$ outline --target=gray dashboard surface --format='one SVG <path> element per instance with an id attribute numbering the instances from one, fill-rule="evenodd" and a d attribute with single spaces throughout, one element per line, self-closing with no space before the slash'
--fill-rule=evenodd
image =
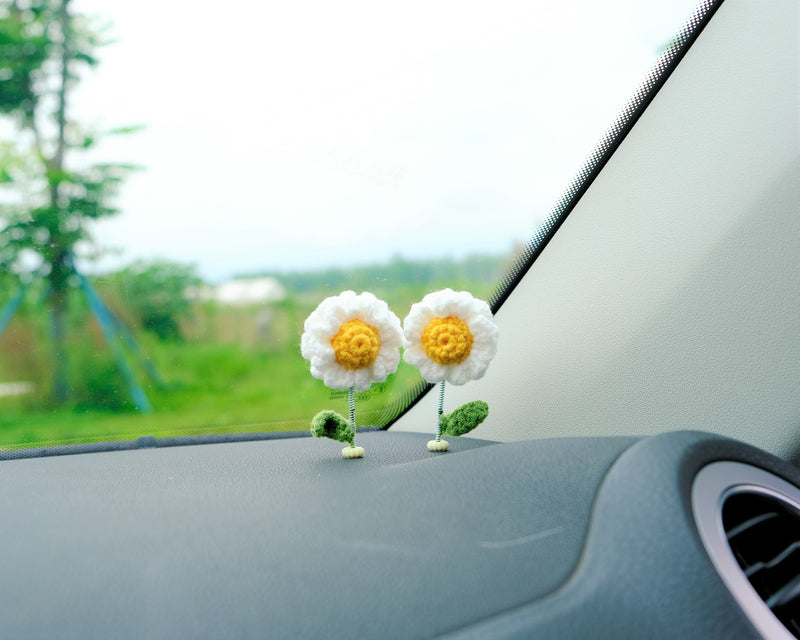
<path id="1" fill-rule="evenodd" d="M 497 443 L 466 438 L 452 439 L 450 453 L 432 455 L 424 446 L 430 435 L 392 431 L 360 434 L 358 441 L 368 452 L 363 460 L 343 460 L 336 442 L 306 438 L 134 450 L 0 462 L 0 545 L 4 555 L 0 578 L 0 637 L 19 638 L 246 638 L 416 638 L 450 635 L 456 637 L 757 638 L 715 573 L 694 529 L 688 496 L 692 479 L 701 466 L 717 459 L 741 460 L 770 469 L 797 485 L 799 479 L 795 468 L 745 444 L 700 432 L 679 432 L 648 438 L 576 438 Z"/>
<path id="2" fill-rule="evenodd" d="M 800 475 L 796 468 L 764 452 L 737 441 L 700 432 L 674 432 L 639 440 L 621 455 L 604 478 L 593 507 L 591 526 L 581 561 L 567 583 L 551 595 L 451 634 L 451 640 L 474 638 L 538 638 L 646 638 L 650 639 L 695 638 L 727 640 L 760 638 L 718 576 L 699 539 L 691 509 L 691 485 L 699 469 L 717 460 L 734 460 L 761 467 L 800 487 Z"/>
<path id="3" fill-rule="evenodd" d="M 358 441 L 368 452 L 363 460 L 343 460 L 336 442 L 309 438 L 112 452 L 0 462 L 0 543 L 4 559 L 0 582 L 0 637 L 113 637 L 117 638 L 240 637 L 427 637 L 456 629 L 544 595 L 566 580 L 578 560 L 598 482 L 631 439 L 550 440 L 503 445 L 468 438 L 452 439 L 450 453 L 433 455 L 426 450 L 427 434 L 376 432 L 361 434 Z"/>

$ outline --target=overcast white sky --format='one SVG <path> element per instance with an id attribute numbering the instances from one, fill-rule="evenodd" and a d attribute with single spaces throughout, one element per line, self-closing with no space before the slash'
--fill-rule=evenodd
<path id="1" fill-rule="evenodd" d="M 123 213 L 95 227 L 98 244 L 120 250 L 100 264 L 106 269 L 136 258 L 164 258 L 196 264 L 210 280 L 263 269 L 296 269 L 387 260 L 392 256 L 461 256 L 474 251 L 504 252 L 531 234 L 655 59 L 656 48 L 678 30 L 695 6 L 695 0 L 641 0 L 405 1 L 269 2 L 254 0 L 226 3 L 150 0 L 75 0 L 74 7 L 110 20 L 117 43 L 100 51 L 102 65 L 85 78 L 75 98 L 74 117 L 104 127 L 144 123 L 146 131 L 104 143 L 101 153 L 109 160 L 139 163 L 146 169 L 130 178 L 117 201 Z"/>

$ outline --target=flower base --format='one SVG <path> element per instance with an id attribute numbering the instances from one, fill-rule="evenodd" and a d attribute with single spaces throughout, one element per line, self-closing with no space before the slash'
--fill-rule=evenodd
<path id="1" fill-rule="evenodd" d="M 362 458 L 365 452 L 364 448 L 359 446 L 349 446 L 342 449 L 342 456 L 345 458 Z"/>
<path id="2" fill-rule="evenodd" d="M 449 443 L 445 440 L 432 440 L 427 443 L 427 447 L 429 451 L 434 452 L 446 452 L 449 447 Z"/>

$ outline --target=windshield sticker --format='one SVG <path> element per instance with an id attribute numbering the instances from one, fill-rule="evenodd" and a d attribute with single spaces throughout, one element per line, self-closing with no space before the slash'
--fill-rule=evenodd
<path id="1" fill-rule="evenodd" d="M 381 383 L 377 383 L 365 391 L 355 393 L 355 400 L 365 402 L 376 396 L 381 395 L 391 390 L 391 387 L 386 381 Z M 340 400 L 348 397 L 348 390 L 331 390 L 329 396 L 329 400 Z"/>

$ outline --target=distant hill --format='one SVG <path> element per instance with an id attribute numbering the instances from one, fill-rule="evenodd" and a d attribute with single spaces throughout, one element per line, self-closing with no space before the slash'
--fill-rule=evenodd
<path id="1" fill-rule="evenodd" d="M 512 258 L 507 255 L 473 255 L 461 260 L 448 259 L 412 260 L 396 257 L 387 263 L 357 266 L 349 268 L 334 268 L 304 271 L 267 271 L 237 275 L 238 278 L 270 277 L 277 279 L 286 290 L 297 294 L 348 289 L 359 290 L 372 290 L 395 287 L 399 285 L 430 286 L 468 287 L 478 283 L 485 284 L 487 289 L 500 280 Z"/>

